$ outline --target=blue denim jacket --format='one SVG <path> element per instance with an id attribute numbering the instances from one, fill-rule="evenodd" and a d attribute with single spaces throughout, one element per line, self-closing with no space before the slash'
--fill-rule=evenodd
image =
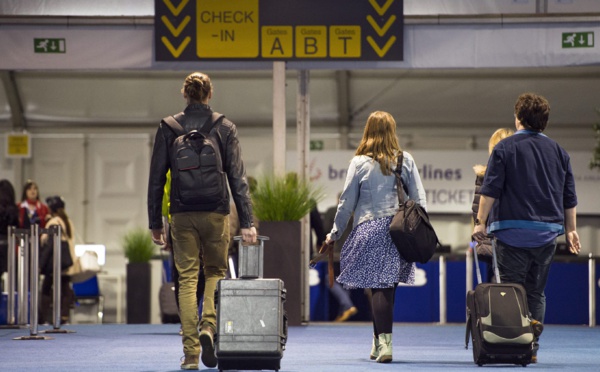
<path id="1" fill-rule="evenodd" d="M 363 222 L 377 219 L 395 214 L 398 204 L 395 178 L 393 174 L 387 176 L 382 173 L 379 164 L 370 157 L 363 155 L 353 157 L 350 163 L 343 191 L 340 198 L 332 230 L 330 235 L 332 240 L 338 240 L 343 233 L 350 218 L 354 212 L 353 228 Z M 402 168 L 402 181 L 408 191 L 408 198 L 415 200 L 426 209 L 426 196 L 417 167 L 412 156 L 404 150 L 404 158 Z"/>

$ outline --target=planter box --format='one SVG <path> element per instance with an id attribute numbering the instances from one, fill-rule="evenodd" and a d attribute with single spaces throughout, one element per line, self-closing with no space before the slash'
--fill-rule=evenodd
<path id="1" fill-rule="evenodd" d="M 129 324 L 146 324 L 150 323 L 150 303 L 151 281 L 151 268 L 150 263 L 128 263 L 126 267 L 126 276 L 127 322 Z"/>
<path id="2" fill-rule="evenodd" d="M 261 221 L 259 226 L 260 234 L 271 238 L 264 243 L 264 257 L 263 278 L 279 278 L 284 282 L 284 286 L 287 291 L 286 300 L 284 305 L 288 318 L 288 324 L 291 326 L 301 325 L 302 291 L 301 262 L 301 225 L 300 221 L 271 221 L 269 222 Z"/>

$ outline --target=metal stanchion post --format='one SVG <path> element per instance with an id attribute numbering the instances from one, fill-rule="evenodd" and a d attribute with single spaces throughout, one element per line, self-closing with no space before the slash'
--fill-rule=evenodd
<path id="1" fill-rule="evenodd" d="M 445 256 L 442 254 L 440 254 L 439 259 L 439 286 L 440 306 L 439 310 L 440 312 L 440 319 L 439 324 L 446 324 L 447 320 L 447 282 L 446 265 Z"/>
<path id="2" fill-rule="evenodd" d="M 25 246 L 25 250 L 29 249 L 29 255 L 31 263 L 30 274 L 30 310 L 29 308 L 30 316 L 29 315 L 30 323 L 30 336 L 25 336 L 13 338 L 13 340 L 43 340 L 54 339 L 50 337 L 38 335 L 38 299 L 39 293 L 38 289 L 39 279 L 39 225 L 35 224 L 31 226 L 31 229 L 29 247 Z M 30 262 L 26 262 L 27 267 Z"/>
<path id="3" fill-rule="evenodd" d="M 16 275 L 16 227 L 12 226 L 8 226 L 7 231 L 8 246 L 7 257 L 7 322 L 6 326 L 2 326 L 2 328 L 20 328 L 16 321 L 15 307 Z"/>
<path id="4" fill-rule="evenodd" d="M 61 311 L 61 258 L 61 231 L 59 226 L 53 226 L 52 230 L 53 244 L 54 249 L 53 260 L 53 324 L 55 329 L 60 329 Z"/>
<path id="5" fill-rule="evenodd" d="M 55 225 L 48 229 L 44 229 L 43 232 L 48 234 L 53 240 L 54 253 L 53 254 L 53 329 L 40 332 L 42 333 L 75 333 L 75 331 L 61 329 L 61 283 L 62 279 L 61 274 L 61 229 L 59 225 Z"/>
<path id="6" fill-rule="evenodd" d="M 29 273 L 29 235 L 27 231 L 20 229 L 18 255 L 17 259 L 18 263 L 18 275 L 17 279 L 18 287 L 17 291 L 18 303 L 18 323 L 21 325 L 28 325 L 28 307 L 29 285 L 28 275 Z"/>
<path id="7" fill-rule="evenodd" d="M 473 290 L 473 251 L 471 248 L 472 246 L 470 245 L 466 252 L 466 293 L 467 293 L 472 290 Z M 469 313 L 465 312 L 465 319 L 468 320 L 468 314 Z"/>
<path id="8" fill-rule="evenodd" d="M 473 252 L 471 248 L 469 247 L 466 252 L 466 292 L 473 290 L 473 257 Z"/>
<path id="9" fill-rule="evenodd" d="M 590 253 L 588 262 L 589 268 L 588 266 L 589 282 L 589 327 L 595 327 L 596 325 L 596 270 L 595 259 L 592 253 Z"/>

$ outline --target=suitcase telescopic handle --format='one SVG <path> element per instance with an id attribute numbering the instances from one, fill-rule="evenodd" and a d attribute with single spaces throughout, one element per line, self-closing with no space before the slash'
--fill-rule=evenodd
<path id="1" fill-rule="evenodd" d="M 257 240 L 261 241 L 270 240 L 270 238 L 266 236 L 257 235 L 256 238 Z M 234 236 L 233 239 L 235 241 L 242 241 L 242 236 Z"/>
<path id="2" fill-rule="evenodd" d="M 492 252 L 492 269 L 497 283 L 501 283 L 498 266 L 497 256 L 496 249 L 497 242 L 496 237 L 492 234 L 485 236 L 491 240 Z M 472 251 L 476 268 L 478 283 L 481 284 L 482 280 L 481 274 L 478 262 L 478 258 L 476 248 L 477 242 L 473 239 L 470 243 L 470 247 Z"/>

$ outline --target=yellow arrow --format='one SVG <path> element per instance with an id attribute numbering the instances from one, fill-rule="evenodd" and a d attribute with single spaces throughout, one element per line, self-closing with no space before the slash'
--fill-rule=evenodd
<path id="1" fill-rule="evenodd" d="M 385 13 L 394 1 L 395 0 L 387 0 L 383 7 L 380 7 L 376 0 L 369 0 L 370 4 L 374 7 L 377 13 L 381 16 Z"/>
<path id="2" fill-rule="evenodd" d="M 396 16 L 392 15 L 384 25 L 383 27 L 379 27 L 379 26 L 375 20 L 371 15 L 367 15 L 367 20 L 371 25 L 380 37 L 382 37 L 396 20 Z"/>
<path id="3" fill-rule="evenodd" d="M 173 6 L 172 2 L 169 0 L 163 0 L 163 1 L 169 9 L 173 15 L 178 16 L 179 14 L 187 4 L 189 0 L 182 0 L 180 4 L 177 7 Z"/>
<path id="4" fill-rule="evenodd" d="M 388 40 L 383 48 L 380 48 L 371 36 L 367 36 L 367 40 L 374 50 L 379 56 L 380 58 L 384 56 L 388 51 L 396 40 L 396 36 L 393 36 Z"/>
<path id="5" fill-rule="evenodd" d="M 190 16 L 186 16 L 177 28 L 176 29 L 173 25 L 165 15 L 164 15 L 160 18 L 167 27 L 172 34 L 176 37 L 180 36 L 179 35 L 183 30 L 189 22 L 191 18 Z"/>
<path id="6" fill-rule="evenodd" d="M 166 46 L 173 56 L 173 57 L 178 58 L 187 46 L 191 40 L 191 37 L 187 36 L 183 41 L 178 48 L 175 48 L 170 42 L 167 37 L 163 36 L 161 40 L 165 46 Z"/>

